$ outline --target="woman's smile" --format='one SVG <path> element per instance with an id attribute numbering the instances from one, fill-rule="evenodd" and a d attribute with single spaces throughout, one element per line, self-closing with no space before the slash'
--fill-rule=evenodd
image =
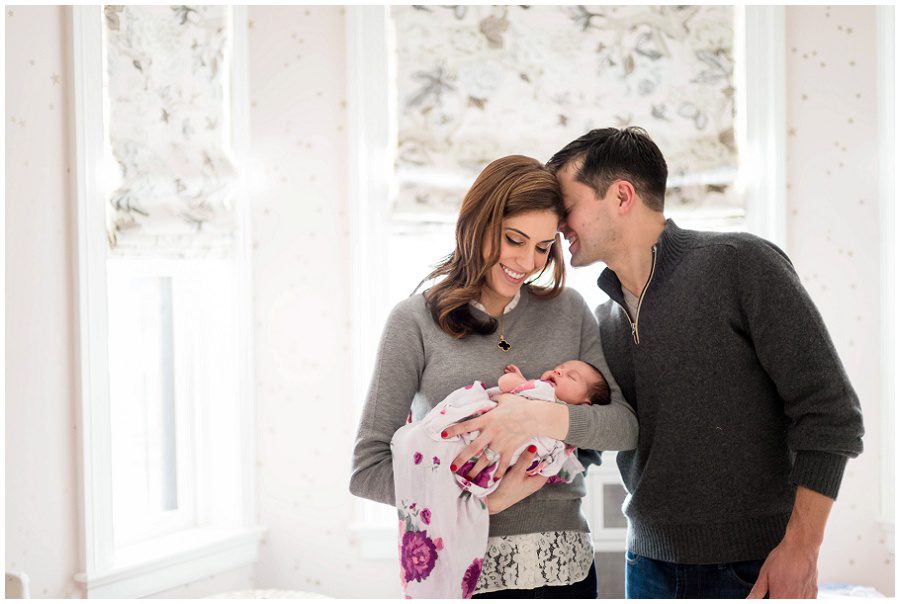
<path id="1" fill-rule="evenodd" d="M 525 277 L 525 272 L 517 272 L 513 271 L 508 267 L 501 263 L 500 265 L 503 273 L 509 282 L 516 284 L 520 283 Z"/>

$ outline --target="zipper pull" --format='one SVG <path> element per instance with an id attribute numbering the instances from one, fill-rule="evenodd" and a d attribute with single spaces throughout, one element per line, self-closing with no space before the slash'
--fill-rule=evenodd
<path id="1" fill-rule="evenodd" d="M 632 334 L 631 334 L 636 345 L 639 345 L 639 337 L 637 333 L 637 324 L 635 323 L 631 323 L 632 330 Z"/>

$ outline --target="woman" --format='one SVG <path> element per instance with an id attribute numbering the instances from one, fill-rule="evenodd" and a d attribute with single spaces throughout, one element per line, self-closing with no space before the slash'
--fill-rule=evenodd
<path id="1" fill-rule="evenodd" d="M 386 323 L 356 441 L 350 489 L 354 495 L 395 505 L 390 442 L 394 432 L 404 424 L 411 406 L 413 419 L 419 419 L 454 389 L 477 380 L 490 384 L 513 362 L 527 375 L 538 375 L 566 360 L 578 358 L 600 367 L 610 384 L 614 400 L 607 406 L 582 405 L 573 407 L 503 395 L 498 406 L 490 412 L 453 427 L 455 433 L 479 428 L 481 434 L 453 464 L 460 467 L 470 455 L 481 457 L 469 475 L 473 477 L 497 454 L 500 458 L 498 473 L 505 476 L 499 488 L 486 499 L 491 516 L 488 547 L 474 597 L 523 597 L 521 590 L 539 590 L 541 597 L 596 597 L 597 587 L 589 529 L 579 509 L 585 490 L 581 475 L 573 483 L 545 484 L 547 478 L 525 474 L 534 455 L 526 453 L 506 471 L 513 451 L 534 436 L 552 437 L 584 449 L 626 450 L 637 446 L 637 423 L 633 412 L 625 403 L 604 362 L 596 321 L 577 291 L 564 289 L 564 269 L 557 227 L 565 213 L 557 180 L 535 159 L 513 155 L 494 161 L 481 172 L 463 201 L 456 228 L 456 249 L 428 277 L 444 279 L 423 293 L 402 301 L 393 309 Z M 546 273 L 550 282 L 545 288 L 532 283 Z"/>

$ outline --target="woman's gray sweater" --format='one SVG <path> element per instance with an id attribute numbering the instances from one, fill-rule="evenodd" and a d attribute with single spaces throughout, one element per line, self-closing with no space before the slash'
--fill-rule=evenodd
<path id="1" fill-rule="evenodd" d="M 569 429 L 564 441 L 581 449 L 606 450 L 627 450 L 636 447 L 638 429 L 636 417 L 612 378 L 603 354 L 596 320 L 579 293 L 568 288 L 554 299 L 540 300 L 523 287 L 519 303 L 503 317 L 504 335 L 513 347 L 507 354 L 497 347 L 498 335 L 471 335 L 459 341 L 440 330 L 426 306 L 423 294 L 415 295 L 397 304 L 387 318 L 354 448 L 350 491 L 355 495 L 394 506 L 395 502 L 390 442 L 394 432 L 404 424 L 411 406 L 414 421 L 419 419 L 454 390 L 478 380 L 494 386 L 507 364 L 516 363 L 527 377 L 534 377 L 568 359 L 582 359 L 598 367 L 610 383 L 613 403 L 604 406 L 590 405 L 569 406 Z M 586 489 L 581 474 L 571 483 L 546 484 L 542 489 L 504 511 L 491 517 L 490 536 L 571 530 L 589 531 L 587 524 L 579 509 Z M 482 312 L 473 308 L 472 312 L 486 318 Z"/>

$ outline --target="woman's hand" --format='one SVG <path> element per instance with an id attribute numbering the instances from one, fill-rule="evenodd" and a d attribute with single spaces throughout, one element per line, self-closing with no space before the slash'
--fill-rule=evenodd
<path id="1" fill-rule="evenodd" d="M 460 468 L 473 457 L 480 457 L 469 473 L 469 479 L 474 480 L 483 468 L 497 461 L 498 467 L 494 474 L 496 480 L 502 477 L 509 466 L 513 453 L 532 438 L 539 435 L 540 429 L 534 420 L 542 406 L 558 406 L 551 403 L 530 400 L 516 395 L 505 394 L 498 397 L 498 405 L 488 412 L 478 417 L 449 427 L 442 433 L 442 437 L 447 438 L 475 430 L 480 432 L 479 436 L 461 451 L 452 463 L 456 468 Z M 496 457 L 483 454 L 487 448 L 500 457 L 498 462 Z"/>
<path id="2" fill-rule="evenodd" d="M 496 490 L 485 499 L 490 514 L 495 514 L 503 511 L 542 488 L 547 481 L 549 477 L 540 475 L 531 476 L 527 475 L 527 469 L 534 459 L 536 449 L 533 445 L 523 452 L 516 464 L 512 467 Z"/>

